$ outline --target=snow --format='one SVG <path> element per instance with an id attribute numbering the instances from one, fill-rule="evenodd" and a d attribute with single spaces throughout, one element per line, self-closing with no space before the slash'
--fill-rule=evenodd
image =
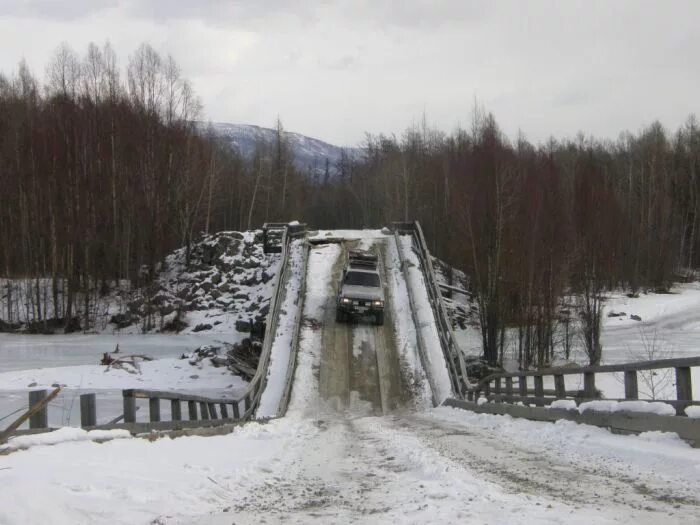
<path id="1" fill-rule="evenodd" d="M 485 397 L 480 397 L 476 400 L 476 404 L 479 406 L 481 406 L 487 403 L 488 403 L 488 399 Z"/>
<path id="2" fill-rule="evenodd" d="M 685 412 L 688 417 L 693 418 L 700 418 L 700 406 L 689 406 L 685 408 Z"/>
<path id="3" fill-rule="evenodd" d="M 309 231 L 308 236 L 310 240 L 318 240 L 340 238 L 347 240 L 364 240 L 365 242 L 369 242 L 373 239 L 386 239 L 390 237 L 382 229 L 364 229 L 362 230 L 323 230 Z"/>
<path id="4" fill-rule="evenodd" d="M 36 446 L 40 446 L 57 445 L 62 443 L 82 441 L 107 441 L 115 439 L 122 439 L 131 438 L 130 432 L 122 429 L 108 430 L 97 430 L 87 431 L 79 428 L 67 427 L 63 427 L 51 432 L 13 437 L 9 439 L 7 444 L 0 446 L 0 451 L 15 450 L 25 449 Z"/>
<path id="5" fill-rule="evenodd" d="M 277 416 L 286 385 L 286 381 L 290 360 L 290 354 L 294 332 L 300 313 L 300 288 L 302 279 L 304 252 L 306 248 L 305 240 L 296 240 L 291 243 L 289 261 L 291 270 L 285 286 L 285 292 L 280 310 L 281 314 L 278 322 L 278 326 L 272 345 L 266 385 L 260 400 L 259 406 L 256 413 L 256 417 L 263 418 Z"/>
<path id="6" fill-rule="evenodd" d="M 610 293 L 606 300 L 603 315 L 605 325 L 610 327 L 633 326 L 655 322 L 665 318 L 669 318 L 691 310 L 698 310 L 700 306 L 700 283 L 677 284 L 671 288 L 671 293 L 653 293 L 641 294 L 637 297 L 630 298 L 624 293 Z M 623 313 L 627 315 L 616 317 L 608 317 L 608 313 Z M 691 324 L 700 329 L 700 316 Z M 632 314 L 640 317 L 641 321 L 632 320 Z"/>
<path id="7" fill-rule="evenodd" d="M 225 436 L 165 438 L 152 442 L 141 439 L 118 439 L 105 443 L 65 442 L 54 447 L 36 447 L 4 457 L 0 474 L 0 523 L 11 525 L 28 523 L 77 524 L 100 522 L 117 524 L 150 523 L 227 524 L 234 523 L 379 523 L 504 523 L 522 524 L 655 523 L 662 514 L 672 521 L 692 515 L 700 476 L 700 452 L 667 435 L 617 436 L 598 428 L 566 422 L 551 424 L 472 413 L 445 407 L 414 415 L 345 419 L 341 417 L 307 418 L 298 413 L 263 424 L 252 422 Z M 481 467 L 495 460 L 506 471 L 501 479 L 498 468 L 488 472 Z M 675 508 L 658 497 L 673 490 Z M 630 478 L 646 488 L 641 497 L 631 487 Z M 501 442 L 509 447 L 502 457 L 491 448 Z M 509 463 L 525 470 L 519 475 L 506 467 Z"/>
<path id="8" fill-rule="evenodd" d="M 408 285 L 413 294 L 419 328 L 421 333 L 428 368 L 426 372 L 431 379 L 431 385 L 435 390 L 434 395 L 438 404 L 453 395 L 451 383 L 444 357 L 432 308 L 428 296 L 418 257 L 413 249 L 412 236 L 401 236 L 399 239 L 402 252 L 407 264 Z"/>
<path id="9" fill-rule="evenodd" d="M 411 390 L 417 403 L 417 407 L 424 408 L 432 406 L 430 384 L 421 363 L 416 341 L 417 333 L 412 318 L 407 285 L 402 272 L 398 249 L 395 241 L 391 237 L 386 244 L 386 259 L 385 263 L 390 300 L 387 304 L 391 310 L 391 317 L 394 323 L 395 339 L 402 365 L 404 376 L 408 378 Z"/>
<path id="10" fill-rule="evenodd" d="M 563 400 L 557 400 L 551 403 L 548 408 L 554 409 L 575 410 L 578 408 L 576 402 L 572 400 L 567 400 L 561 399 Z"/>
<path id="11" fill-rule="evenodd" d="M 660 402 L 634 401 L 595 400 L 579 404 L 578 411 L 583 414 L 588 411 L 609 412 L 632 412 L 647 413 L 661 415 L 674 416 L 676 412 L 673 406 Z"/>
<path id="12" fill-rule="evenodd" d="M 318 376 L 314 371 L 320 367 L 322 334 L 320 329 L 314 327 L 314 324 L 323 322 L 325 310 L 328 299 L 328 292 L 331 286 L 333 265 L 341 255 L 341 246 L 336 244 L 329 244 L 311 248 L 307 266 L 307 273 L 306 292 L 303 311 L 303 319 L 310 321 L 303 323 L 300 331 L 297 363 L 289 406 L 287 413 L 288 417 L 298 417 L 322 410 L 323 404 L 319 398 L 318 391 Z"/>

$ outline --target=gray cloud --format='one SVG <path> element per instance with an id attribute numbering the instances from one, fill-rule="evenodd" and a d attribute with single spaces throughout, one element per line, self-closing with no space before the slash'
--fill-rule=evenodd
<path id="1" fill-rule="evenodd" d="M 497 2 L 436 0 L 349 0 L 305 2 L 281 0 L 192 2 L 183 0 L 55 1 L 8 1 L 0 5 L 0 70 L 9 71 L 23 55 L 40 72 L 55 46 L 65 40 L 82 53 L 89 41 L 111 40 L 123 61 L 141 41 L 150 41 L 160 52 L 173 54 L 205 103 L 206 116 L 210 119 L 271 125 L 279 114 L 287 128 L 346 145 L 361 142 L 364 132 L 399 132 L 426 111 L 429 121 L 447 131 L 468 120 L 475 97 L 492 112 L 510 136 L 522 129 L 535 142 L 551 136 L 574 136 L 578 131 L 615 138 L 622 129 L 636 130 L 658 117 L 666 126 L 676 127 L 692 112 L 698 112 L 700 35 L 695 26 L 700 16 L 700 3 L 695 1 L 603 0 L 572 0 L 566 2 L 507 0 Z"/>
<path id="2" fill-rule="evenodd" d="M 72 0 L 68 1 L 62 0 L 5 0 L 0 5 L 0 16 L 48 20 L 73 20 L 86 17 L 109 8 L 114 8 L 120 4 L 119 0 Z"/>

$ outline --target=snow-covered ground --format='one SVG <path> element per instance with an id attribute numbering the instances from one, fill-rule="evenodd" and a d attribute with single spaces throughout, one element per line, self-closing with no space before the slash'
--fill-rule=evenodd
<path id="1" fill-rule="evenodd" d="M 338 412 L 321 394 L 326 323 L 333 317 L 329 299 L 342 247 L 334 244 L 313 247 L 309 258 L 308 277 L 294 384 L 287 416 L 264 424 L 252 422 L 225 436 L 169 438 L 153 441 L 120 437 L 101 444 L 82 434 L 68 434 L 65 443 L 41 445 L 0 457 L 0 523 L 9 525 L 42 522 L 73 524 L 101 522 L 118 524 L 343 523 L 483 523 L 487 524 L 696 523 L 700 512 L 700 453 L 671 434 L 649 433 L 638 436 L 619 436 L 602 429 L 563 421 L 551 424 L 469 412 L 450 408 L 417 409 L 409 404 L 380 418 L 357 402 Z M 412 334 L 401 320 L 393 319 L 395 343 L 406 347 L 399 354 L 401 373 L 407 373 L 418 360 L 408 352 Z M 391 299 L 405 301 L 405 285 L 393 265 L 396 254 L 385 254 Z M 352 337 L 372 339 L 377 327 L 342 325 Z M 387 240 L 381 232 L 353 233 L 366 246 Z M 407 310 L 394 304 L 391 317 L 407 316 Z M 353 358 L 354 344 L 349 344 L 346 359 Z"/>
<path id="2" fill-rule="evenodd" d="M 68 442 L 53 446 L 39 446 L 4 457 L 0 466 L 0 523 L 10 525 L 31 523 L 76 524 L 100 522 L 117 524 L 344 523 L 562 523 L 694 523 L 697 517 L 700 485 L 700 452 L 667 435 L 615 436 L 603 430 L 567 422 L 547 424 L 440 408 L 417 414 L 346 418 L 331 414 L 308 418 L 294 410 L 285 418 L 263 424 L 251 423 L 223 437 L 163 439 L 155 442 L 139 439 L 118 439 L 106 443 Z"/>
<path id="3" fill-rule="evenodd" d="M 178 357 L 204 344 L 217 345 L 218 341 L 225 340 L 230 342 L 240 339 L 240 334 L 230 337 L 219 335 L 124 335 L 120 336 L 98 335 L 76 335 L 30 336 L 0 333 L 0 419 L 2 429 L 28 407 L 28 391 L 38 389 L 51 389 L 59 385 L 63 387 L 62 393 L 48 406 L 49 425 L 80 425 L 79 395 L 83 393 L 96 393 L 98 423 L 104 423 L 122 414 L 122 389 L 133 388 L 167 390 L 186 390 L 234 397 L 247 384 L 224 368 L 215 368 L 206 360 L 194 366 Z M 153 357 L 153 361 L 140 363 L 140 371 L 111 368 L 98 364 L 103 352 L 113 352 L 118 344 L 120 349 L 118 356 L 141 354 Z M 163 403 L 163 409 L 168 413 L 169 405 Z"/>

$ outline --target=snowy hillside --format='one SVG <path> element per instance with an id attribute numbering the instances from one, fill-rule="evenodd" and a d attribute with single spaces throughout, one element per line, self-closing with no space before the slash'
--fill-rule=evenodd
<path id="1" fill-rule="evenodd" d="M 326 142 L 300 134 L 286 131 L 284 134 L 294 154 L 295 165 L 300 171 L 321 175 L 325 173 L 326 159 L 328 160 L 330 176 L 335 175 L 338 171 L 338 167 L 343 151 L 351 158 L 358 156 L 362 151 L 358 148 L 344 148 L 330 144 Z M 227 138 L 236 149 L 247 159 L 252 158 L 257 143 L 264 143 L 271 144 L 275 139 L 276 131 L 273 129 L 244 124 L 212 123 L 214 131 L 219 136 Z M 201 124 L 206 128 L 208 124 Z"/>

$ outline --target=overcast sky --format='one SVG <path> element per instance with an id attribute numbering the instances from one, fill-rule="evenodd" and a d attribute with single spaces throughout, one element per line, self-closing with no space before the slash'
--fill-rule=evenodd
<path id="1" fill-rule="evenodd" d="M 589 0 L 581 1 L 354 0 L 313 2 L 278 0 L 0 0 L 0 70 L 9 73 L 23 56 L 37 75 L 43 75 L 45 64 L 58 44 L 65 41 L 82 55 L 89 42 L 111 41 L 124 66 L 130 54 L 143 40 L 176 59 L 204 102 L 205 118 L 217 121 L 256 124 L 271 127 L 279 114 L 286 128 L 342 145 L 357 145 L 367 132 L 399 133 L 425 112 L 430 123 L 446 131 L 468 124 L 475 99 L 495 115 L 503 130 L 512 137 L 521 129 L 531 141 L 575 135 L 578 131 L 614 139 L 624 129 L 636 131 L 656 118 L 669 128 L 677 128 L 690 113 L 700 113 L 700 1 Z"/>

